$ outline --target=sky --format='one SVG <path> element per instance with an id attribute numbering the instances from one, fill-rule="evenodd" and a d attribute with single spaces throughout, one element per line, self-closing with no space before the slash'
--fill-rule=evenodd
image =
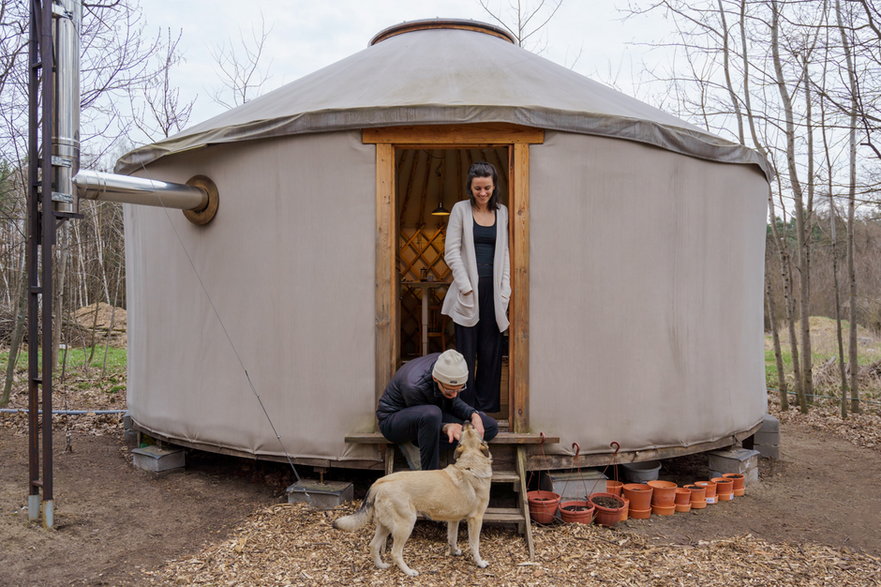
<path id="1" fill-rule="evenodd" d="M 174 73 L 174 80 L 181 89 L 181 97 L 188 100 L 198 95 L 188 126 L 198 123 L 224 111 L 211 97 L 221 87 L 219 69 L 213 54 L 224 44 L 260 30 L 261 14 L 269 32 L 263 62 L 271 74 L 259 93 L 265 93 L 366 48 L 371 38 L 385 28 L 405 21 L 439 17 L 494 21 L 475 0 L 188 0 L 140 0 L 148 29 L 170 29 L 183 32 L 179 47 L 185 60 Z M 644 63 L 653 68 L 664 59 L 663 52 L 645 45 L 669 35 L 671 25 L 660 16 L 638 17 L 625 22 L 616 6 L 627 5 L 622 0 L 564 0 L 562 6 L 538 38 L 526 44 L 526 48 L 575 71 L 641 99 L 638 81 L 643 77 Z M 509 6 L 517 0 L 486 0 L 499 14 L 512 15 Z"/>

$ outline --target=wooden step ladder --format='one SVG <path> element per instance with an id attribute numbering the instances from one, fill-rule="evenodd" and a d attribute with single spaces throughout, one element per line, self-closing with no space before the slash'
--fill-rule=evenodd
<path id="1" fill-rule="evenodd" d="M 519 533 L 525 535 L 530 560 L 534 558 L 534 549 L 527 497 L 527 446 L 534 445 L 559 443 L 559 438 L 537 433 L 501 432 L 489 442 L 494 459 L 492 484 L 512 484 L 516 502 L 513 507 L 488 507 L 484 516 L 484 523 L 508 523 L 517 525 Z M 344 439 L 347 443 L 376 445 L 384 447 L 384 462 L 386 475 L 392 473 L 395 467 L 395 445 L 391 443 L 379 432 L 347 435 Z"/>

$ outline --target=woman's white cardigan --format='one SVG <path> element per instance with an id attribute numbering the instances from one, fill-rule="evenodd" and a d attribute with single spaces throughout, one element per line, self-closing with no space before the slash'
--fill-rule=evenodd
<path id="1" fill-rule="evenodd" d="M 446 294 L 442 308 L 442 314 L 450 316 L 456 324 L 468 327 L 476 325 L 479 317 L 478 298 L 478 274 L 473 233 L 473 219 L 470 200 L 459 201 L 453 206 L 449 219 L 445 240 L 445 261 L 452 271 L 453 280 Z M 496 241 L 493 265 L 494 303 L 495 316 L 500 332 L 504 332 L 510 325 L 506 315 L 511 292 L 510 281 L 510 266 L 508 244 L 508 210 L 503 204 L 496 211 Z M 466 297 L 461 294 L 469 291 L 474 292 Z"/>

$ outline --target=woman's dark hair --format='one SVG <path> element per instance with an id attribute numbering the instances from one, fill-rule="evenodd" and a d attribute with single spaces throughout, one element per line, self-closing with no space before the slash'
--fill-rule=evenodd
<path id="1" fill-rule="evenodd" d="M 476 202 L 471 191 L 472 179 L 479 177 L 491 177 L 493 184 L 493 193 L 488 203 L 488 209 L 493 210 L 497 209 L 499 205 L 498 188 L 498 174 L 494 165 L 487 162 L 479 161 L 471 164 L 468 172 L 466 184 L 466 192 L 471 202 L 472 207 L 476 207 Z"/>

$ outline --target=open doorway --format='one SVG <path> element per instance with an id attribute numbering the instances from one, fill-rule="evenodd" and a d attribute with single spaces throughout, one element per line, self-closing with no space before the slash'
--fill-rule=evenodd
<path id="1" fill-rule="evenodd" d="M 396 265 L 398 280 L 397 334 L 399 351 L 398 364 L 421 355 L 456 347 L 455 329 L 451 320 L 439 313 L 452 273 L 444 261 L 444 245 L 449 211 L 455 203 L 466 198 L 465 183 L 469 166 L 476 161 L 486 161 L 495 165 L 499 172 L 498 191 L 500 202 L 509 207 L 509 146 L 463 148 L 395 148 L 395 219 Z M 500 412 L 491 415 L 502 421 L 509 420 L 510 396 L 510 364 L 506 332 L 503 342 L 502 375 L 500 390 Z"/>

